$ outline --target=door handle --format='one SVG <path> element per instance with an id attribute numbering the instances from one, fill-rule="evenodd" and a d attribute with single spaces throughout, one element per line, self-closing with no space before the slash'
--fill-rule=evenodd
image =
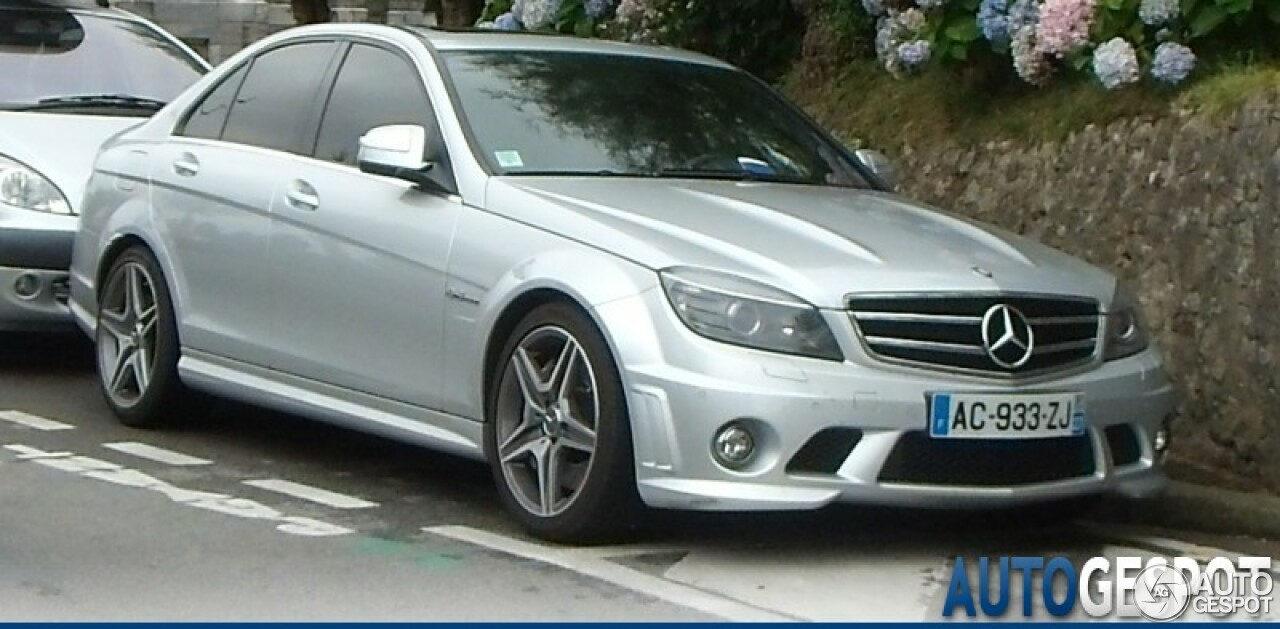
<path id="1" fill-rule="evenodd" d="M 296 209 L 310 211 L 318 209 L 320 202 L 318 195 L 314 187 L 302 180 L 294 180 L 289 186 L 286 192 L 286 197 L 288 204 Z"/>
<path id="2" fill-rule="evenodd" d="M 196 175 L 199 171 L 200 165 L 199 161 L 193 153 L 186 152 L 173 162 L 172 167 L 175 174 L 188 177 Z"/>

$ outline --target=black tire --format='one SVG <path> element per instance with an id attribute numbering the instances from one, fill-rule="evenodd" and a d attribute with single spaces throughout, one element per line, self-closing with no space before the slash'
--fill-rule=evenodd
<path id="1" fill-rule="evenodd" d="M 621 380 L 616 363 L 601 333 L 590 318 L 574 305 L 556 302 L 536 307 L 517 324 L 504 346 L 490 378 L 484 438 L 486 452 L 502 502 L 524 529 L 538 538 L 560 543 L 589 544 L 621 541 L 637 530 L 642 509 L 637 490 L 630 423 Z M 499 455 L 499 432 L 509 419 L 499 420 L 500 403 L 512 404 L 505 396 L 513 395 L 509 387 L 517 387 L 511 359 L 522 342 L 548 330 L 567 332 L 578 343 L 594 376 L 596 423 L 595 449 L 588 463 L 584 481 L 562 512 L 554 514 L 535 514 L 518 498 Z"/>
<path id="2" fill-rule="evenodd" d="M 123 425 L 140 428 L 154 428 L 176 423 L 183 417 L 182 406 L 188 393 L 178 376 L 177 365 L 180 353 L 176 322 L 170 293 L 160 267 L 153 254 L 146 247 L 136 246 L 126 250 L 114 259 L 98 291 L 98 310 L 95 340 L 95 351 L 99 385 L 105 401 Z M 104 318 L 110 316 L 106 310 L 117 310 L 116 299 L 117 282 L 129 281 L 126 274 L 139 269 L 143 271 L 151 294 L 150 303 L 154 305 L 154 334 L 149 344 L 147 364 L 151 365 L 148 382 L 140 393 L 131 397 L 111 387 L 117 370 L 111 358 L 110 343 L 120 343 L 110 329 L 117 326 L 104 325 Z M 115 354 L 123 353 L 116 344 Z"/>

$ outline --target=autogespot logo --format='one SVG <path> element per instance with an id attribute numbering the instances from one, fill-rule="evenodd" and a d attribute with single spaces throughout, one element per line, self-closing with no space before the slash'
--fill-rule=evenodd
<path id="1" fill-rule="evenodd" d="M 1255 618 L 1270 613 L 1274 586 L 1271 557 L 1215 558 L 1204 564 L 1190 557 L 1156 557 L 1143 561 L 1141 557 L 1091 558 L 1078 571 L 1070 558 L 1058 557 L 979 557 L 975 564 L 957 556 L 943 607 L 944 618 L 956 615 L 1004 617 L 1016 606 L 1025 618 L 1035 616 L 1038 608 L 1053 617 L 1065 617 L 1078 610 L 1091 617 L 1143 618 L 1160 622 L 1178 619 L 1190 610 L 1202 616 L 1221 618 L 1240 615 Z M 1014 578 L 1021 579 L 1021 601 L 1013 601 L 1011 585 Z M 976 576 L 970 573 L 976 566 Z"/>
<path id="2" fill-rule="evenodd" d="M 1158 621 L 1168 621 L 1180 617 L 1188 608 L 1191 598 L 1191 589 L 1187 577 L 1175 567 L 1158 564 L 1143 569 L 1138 575 L 1135 586 L 1134 601 L 1140 613 L 1149 620 Z"/>

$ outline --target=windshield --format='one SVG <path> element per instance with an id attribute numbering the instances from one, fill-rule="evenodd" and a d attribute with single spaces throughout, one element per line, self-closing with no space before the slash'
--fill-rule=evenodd
<path id="1" fill-rule="evenodd" d="M 0 9 L 0 104 L 9 108 L 32 105 L 58 98 L 109 95 L 167 102 L 200 77 L 205 70 L 199 63 L 146 25 L 126 20 L 50 8 Z"/>
<path id="2" fill-rule="evenodd" d="M 564 174 L 747 179 L 867 188 L 867 184 L 839 147 L 773 92 L 745 73 L 709 65 L 631 56 L 565 52 L 523 51 L 450 51 L 444 55 L 457 100 L 476 146 L 495 173 L 510 175 Z"/>

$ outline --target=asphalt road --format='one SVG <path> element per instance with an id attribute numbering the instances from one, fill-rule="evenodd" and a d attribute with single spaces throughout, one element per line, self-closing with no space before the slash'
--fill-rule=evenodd
<path id="1" fill-rule="evenodd" d="M 0 336 L 0 621 L 31 620 L 898 620 L 939 618 L 955 556 L 1064 554 L 1073 557 L 1218 552 L 1188 544 L 1192 536 L 1175 531 L 1134 531 L 1107 525 L 1024 526 L 1007 514 L 976 516 L 846 508 L 766 516 L 658 513 L 637 543 L 617 547 L 574 549 L 540 544 L 523 536 L 505 517 L 485 466 L 294 417 L 214 400 L 173 429 L 143 432 L 118 425 L 99 398 L 89 345 L 76 337 Z"/>

